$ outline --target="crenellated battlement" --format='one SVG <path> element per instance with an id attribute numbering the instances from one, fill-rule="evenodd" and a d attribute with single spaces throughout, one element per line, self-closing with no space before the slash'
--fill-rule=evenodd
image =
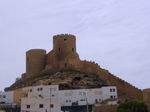
<path id="1" fill-rule="evenodd" d="M 77 37 L 71 34 L 57 34 L 59 35 L 54 35 L 53 38 L 75 38 Z"/>

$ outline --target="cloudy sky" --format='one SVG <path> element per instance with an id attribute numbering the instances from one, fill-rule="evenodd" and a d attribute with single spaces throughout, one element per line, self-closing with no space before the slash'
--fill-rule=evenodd
<path id="1" fill-rule="evenodd" d="M 25 72 L 25 52 L 30 49 L 35 48 L 40 48 L 45 49 L 49 52 L 52 48 L 52 36 L 56 34 L 65 33 L 70 33 L 76 35 L 77 39 L 77 49 L 81 59 L 92 60 L 98 62 L 100 66 L 109 70 L 110 72 L 127 81 L 133 85 L 141 89 L 150 87 L 150 20 L 150 0 L 0 0 L 0 90 L 10 85 L 14 82 L 16 77 L 20 77 L 21 74 Z"/>

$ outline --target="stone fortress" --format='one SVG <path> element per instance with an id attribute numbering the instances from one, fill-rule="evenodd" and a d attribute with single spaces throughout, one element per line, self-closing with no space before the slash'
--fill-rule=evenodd
<path id="1" fill-rule="evenodd" d="M 94 73 L 97 74 L 99 70 L 99 65 L 94 62 L 82 61 L 81 61 L 77 52 L 76 51 L 76 37 L 72 35 L 68 34 L 70 35 L 64 34 L 66 35 L 57 35 L 53 37 L 53 50 L 52 50 L 47 54 L 46 55 L 46 51 L 42 49 L 33 49 L 26 52 L 26 74 L 24 74 L 24 77 L 27 78 L 32 78 L 38 76 L 43 71 L 55 72 L 59 71 L 68 70 L 74 70 L 82 72 L 90 73 Z"/>
<path id="2" fill-rule="evenodd" d="M 26 52 L 26 73 L 23 74 L 21 79 L 9 87 L 5 89 L 6 91 L 10 90 L 14 90 L 20 88 L 37 84 L 37 85 L 41 83 L 47 85 L 57 81 L 58 85 L 61 78 L 64 82 L 65 79 L 66 81 L 71 80 L 73 81 L 69 83 L 72 84 L 75 82 L 74 86 L 79 84 L 83 89 L 85 85 L 90 85 L 89 83 L 81 84 L 85 82 L 84 79 L 87 79 L 86 82 L 95 83 L 93 84 L 95 86 L 90 86 L 89 87 L 95 88 L 99 86 L 101 86 L 100 85 L 96 85 L 96 86 L 94 84 L 100 83 L 101 81 L 101 85 L 106 85 L 113 85 L 117 87 L 118 91 L 118 93 L 119 101 L 122 102 L 126 100 L 141 100 L 143 99 L 142 90 L 139 89 L 133 86 L 127 82 L 117 77 L 109 72 L 109 71 L 102 68 L 96 63 L 94 62 L 84 61 L 80 60 L 78 53 L 76 51 L 76 38 L 74 35 L 68 34 L 63 34 L 59 35 L 55 35 L 53 38 L 53 49 L 48 53 L 46 53 L 46 51 L 42 49 L 33 49 Z M 71 77 L 77 76 L 79 77 L 74 77 L 78 80 L 73 80 L 69 77 Z M 68 73 L 72 75 L 66 75 L 66 77 L 62 77 L 63 75 Z M 55 77 L 58 79 L 54 81 Z M 80 74 L 85 74 L 83 75 L 78 75 Z M 92 80 L 90 79 L 95 78 Z M 88 79 L 86 78 L 89 77 Z"/>

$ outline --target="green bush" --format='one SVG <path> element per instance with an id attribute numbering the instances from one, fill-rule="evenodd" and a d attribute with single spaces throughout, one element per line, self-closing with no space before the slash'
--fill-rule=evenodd
<path id="1" fill-rule="evenodd" d="M 132 101 L 130 102 L 126 102 L 122 104 L 120 104 L 117 110 L 117 112 L 148 112 L 147 106 L 146 106 L 144 102 Z"/>

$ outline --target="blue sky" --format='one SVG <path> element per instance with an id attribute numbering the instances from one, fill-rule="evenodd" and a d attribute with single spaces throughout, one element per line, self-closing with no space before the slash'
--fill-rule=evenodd
<path id="1" fill-rule="evenodd" d="M 14 82 L 16 77 L 20 77 L 21 74 L 25 72 L 25 52 L 30 49 L 35 48 L 40 48 L 45 49 L 49 52 L 52 48 L 52 36 L 56 34 L 66 33 L 70 33 L 76 35 L 77 39 L 77 50 L 80 55 L 80 59 L 92 60 L 98 62 L 101 67 L 108 69 L 112 73 L 134 85 L 141 89 L 150 87 L 150 77 L 149 79 L 150 71 L 150 27 L 150 1 L 148 0 L 104 0 L 73 0 L 75 1 L 67 0 L 0 0 L 0 39 L 1 37 L 0 46 L 0 90 L 10 85 Z"/>

